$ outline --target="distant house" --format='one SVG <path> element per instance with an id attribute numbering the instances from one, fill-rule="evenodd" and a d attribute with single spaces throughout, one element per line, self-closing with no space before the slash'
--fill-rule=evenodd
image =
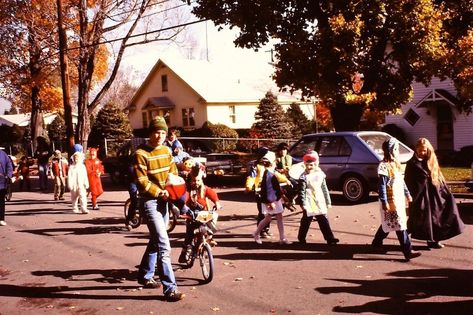
<path id="1" fill-rule="evenodd" d="M 473 115 L 459 112 L 455 105 L 458 103 L 456 90 L 451 80 L 441 80 L 435 77 L 427 88 L 422 83 L 414 83 L 413 87 L 414 95 L 412 100 L 401 107 L 401 114 L 386 116 L 386 124 L 395 124 L 403 130 L 406 136 L 406 144 L 413 146 L 418 138 L 423 137 L 428 138 L 436 150 L 443 152 L 459 151 L 463 147 L 473 145 Z"/>
<path id="2" fill-rule="evenodd" d="M 31 113 L 27 113 L 23 114 L 16 114 L 0 115 L 0 125 L 6 125 L 10 127 L 16 125 L 20 127 L 24 127 L 29 126 L 31 119 Z M 52 123 L 56 117 L 58 113 L 43 113 L 43 122 L 45 126 L 46 126 Z M 76 125 L 77 123 L 77 114 L 73 114 L 73 124 Z"/>
<path id="3" fill-rule="evenodd" d="M 199 128 L 207 121 L 215 124 L 220 123 L 234 129 L 250 128 L 254 122 L 254 116 L 260 101 L 265 96 L 267 89 L 248 86 L 236 78 L 232 78 L 224 69 L 217 69 L 207 61 L 190 60 L 166 61 L 159 59 L 135 94 L 127 108 L 129 118 L 132 128 L 136 131 L 147 127 L 150 120 L 157 115 L 164 117 L 169 126 L 181 127 L 188 130 Z M 304 103 L 295 97 L 275 93 L 278 97 L 278 101 L 284 108 L 295 102 L 300 104 L 301 108 L 309 118 L 313 119 L 313 103 Z"/>

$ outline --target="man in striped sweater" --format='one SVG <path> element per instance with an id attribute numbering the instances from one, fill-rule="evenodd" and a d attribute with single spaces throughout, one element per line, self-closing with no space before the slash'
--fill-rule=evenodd
<path id="1" fill-rule="evenodd" d="M 140 194 L 144 200 L 144 210 L 147 220 L 147 224 L 150 234 L 150 239 L 140 264 L 138 276 L 138 282 L 148 288 L 156 288 L 160 286 L 154 279 L 155 270 L 157 270 L 163 287 L 163 291 L 165 296 L 168 301 L 179 301 L 186 296 L 178 290 L 171 262 L 171 248 L 166 228 L 169 217 L 167 202 L 169 194 L 165 188 L 165 184 L 169 173 L 177 174 L 177 169 L 174 163 L 170 148 L 163 144 L 166 138 L 168 128 L 163 117 L 157 116 L 151 121 L 148 129 L 149 133 L 149 141 L 145 144 L 140 146 L 135 154 L 135 160 L 134 164 L 135 176 Z"/>

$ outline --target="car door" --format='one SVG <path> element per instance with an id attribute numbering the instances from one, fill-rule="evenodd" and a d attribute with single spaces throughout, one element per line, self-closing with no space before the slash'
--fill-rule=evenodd
<path id="1" fill-rule="evenodd" d="M 330 189 L 337 187 L 341 177 L 342 177 L 351 153 L 351 148 L 343 136 L 321 136 L 316 144 L 316 151 L 318 152 L 320 159 L 320 166 L 327 176 L 327 183 Z"/>

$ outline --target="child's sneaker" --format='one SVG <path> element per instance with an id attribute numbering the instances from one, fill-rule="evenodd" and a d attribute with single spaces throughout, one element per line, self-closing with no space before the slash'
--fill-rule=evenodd
<path id="1" fill-rule="evenodd" d="M 280 239 L 279 244 L 289 245 L 293 243 L 289 241 L 289 240 L 285 238 L 281 240 Z"/>
<path id="2" fill-rule="evenodd" d="M 255 233 L 254 232 L 253 236 L 256 243 L 261 245 L 262 243 L 262 241 L 260 235 L 259 235 Z"/>
<path id="3" fill-rule="evenodd" d="M 7 225 L 6 221 L 2 220 L 0 222 L 0 226 L 6 226 Z"/>

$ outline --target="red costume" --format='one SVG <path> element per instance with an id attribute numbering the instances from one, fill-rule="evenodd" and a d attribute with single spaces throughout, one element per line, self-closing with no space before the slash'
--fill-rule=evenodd
<path id="1" fill-rule="evenodd" d="M 98 210 L 97 202 L 97 198 L 103 193 L 102 183 L 100 177 L 104 172 L 104 168 L 101 161 L 96 157 L 97 149 L 91 148 L 89 150 L 91 157 L 86 160 L 85 163 L 87 171 L 89 183 L 89 188 L 91 195 L 92 199 L 92 203 L 93 209 Z"/>

